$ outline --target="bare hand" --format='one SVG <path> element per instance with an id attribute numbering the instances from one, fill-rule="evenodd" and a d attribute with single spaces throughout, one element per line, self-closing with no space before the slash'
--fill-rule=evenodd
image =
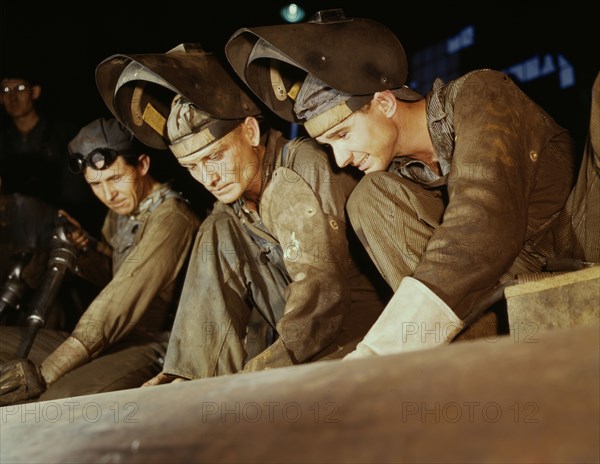
<path id="1" fill-rule="evenodd" d="M 163 384 L 182 382 L 188 380 L 188 379 L 174 375 L 161 372 L 159 374 L 142 384 L 142 387 L 153 386 Z"/>

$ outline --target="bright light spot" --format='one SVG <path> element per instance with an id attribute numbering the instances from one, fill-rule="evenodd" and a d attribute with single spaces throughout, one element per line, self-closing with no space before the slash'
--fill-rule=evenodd
<path id="1" fill-rule="evenodd" d="M 288 5 L 283 7 L 280 11 L 281 16 L 285 21 L 294 23 L 299 22 L 304 18 L 305 14 L 304 10 L 298 5 L 294 3 Z"/>

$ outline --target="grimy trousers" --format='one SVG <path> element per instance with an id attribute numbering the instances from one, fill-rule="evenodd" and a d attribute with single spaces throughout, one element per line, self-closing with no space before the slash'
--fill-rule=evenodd
<path id="1" fill-rule="evenodd" d="M 266 348 L 269 343 L 269 333 L 283 314 L 285 303 L 284 291 L 288 284 L 287 275 L 262 256 L 259 248 L 242 228 L 242 223 L 231 207 L 217 202 L 213 211 L 200 226 L 193 248 L 165 360 L 164 372 L 190 379 L 203 378 L 239 372 L 248 360 Z"/>
<path id="2" fill-rule="evenodd" d="M 66 374 L 53 384 L 39 397 L 40 401 L 135 388 L 154 376 L 161 371 L 169 333 L 162 334 L 151 340 L 146 335 L 142 337 L 133 333 L 104 352 L 98 357 Z M 37 366 L 62 343 L 68 336 L 67 332 L 39 329 L 28 357 Z M 0 364 L 12 360 L 20 344 L 23 333 L 23 327 L 0 326 Z"/>

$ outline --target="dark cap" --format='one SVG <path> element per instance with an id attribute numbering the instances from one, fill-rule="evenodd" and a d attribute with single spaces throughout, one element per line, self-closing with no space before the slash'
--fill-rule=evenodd
<path id="1" fill-rule="evenodd" d="M 130 129 L 141 142 L 153 148 L 164 149 L 169 145 L 166 127 L 173 99 L 176 95 L 181 95 L 214 118 L 228 120 L 242 119 L 248 116 L 259 116 L 260 109 L 244 88 L 235 81 L 234 76 L 216 56 L 203 50 L 198 44 L 182 44 L 165 53 L 137 54 L 128 55 L 120 54 L 111 56 L 100 63 L 96 69 L 96 84 L 105 103 L 116 118 Z"/>
<path id="2" fill-rule="evenodd" d="M 80 154 L 86 156 L 96 150 L 106 148 L 113 150 L 118 153 L 125 152 L 131 152 L 135 147 L 135 141 L 132 133 L 115 119 L 111 119 L 99 118 L 82 128 L 74 138 L 68 143 L 68 151 L 70 155 Z"/>
<path id="3" fill-rule="evenodd" d="M 225 46 L 226 55 L 235 72 L 269 108 L 281 117 L 291 122 L 306 123 L 293 110 L 294 101 L 307 75 L 313 75 L 324 87 L 352 97 L 365 97 L 381 90 L 394 90 L 398 98 L 414 101 L 423 97 L 405 86 L 407 75 L 407 59 L 401 43 L 391 30 L 379 22 L 361 18 L 346 18 L 341 10 L 320 11 L 309 22 L 240 29 L 233 34 Z"/>

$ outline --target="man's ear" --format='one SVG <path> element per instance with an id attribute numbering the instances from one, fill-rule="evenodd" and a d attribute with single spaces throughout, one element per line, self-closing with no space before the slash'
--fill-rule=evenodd
<path id="1" fill-rule="evenodd" d="M 138 158 L 138 163 L 137 168 L 138 172 L 141 176 L 145 176 L 149 171 L 150 166 L 151 162 L 150 157 L 146 154 L 141 154 Z"/>
<path id="2" fill-rule="evenodd" d="M 379 105 L 386 116 L 386 117 L 391 118 L 395 113 L 397 106 L 397 100 L 395 95 L 389 90 L 385 90 L 380 92 L 376 92 L 374 95 L 374 99 Z"/>
<path id="3" fill-rule="evenodd" d="M 259 145 L 261 136 L 260 131 L 260 127 L 257 119 L 253 117 L 249 116 L 244 121 L 245 130 L 248 137 L 252 146 L 255 147 Z"/>
<path id="4" fill-rule="evenodd" d="M 33 100 L 37 100 L 41 95 L 42 89 L 40 85 L 33 85 L 31 89 L 32 94 L 32 98 Z"/>

